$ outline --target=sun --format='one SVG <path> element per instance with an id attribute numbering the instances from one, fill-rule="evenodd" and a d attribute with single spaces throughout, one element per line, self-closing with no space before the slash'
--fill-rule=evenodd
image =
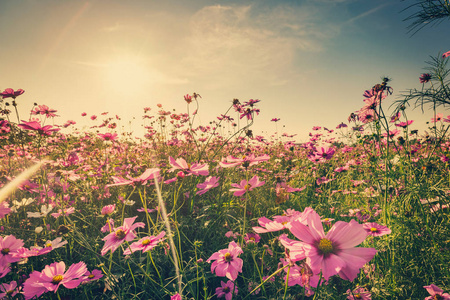
<path id="1" fill-rule="evenodd" d="M 134 93 L 138 92 L 142 92 L 149 88 L 149 85 L 152 81 L 152 75 L 145 61 L 136 57 L 125 57 L 116 58 L 107 63 L 104 69 L 104 79 L 106 87 L 113 92 L 122 93 L 129 93 L 131 89 Z"/>

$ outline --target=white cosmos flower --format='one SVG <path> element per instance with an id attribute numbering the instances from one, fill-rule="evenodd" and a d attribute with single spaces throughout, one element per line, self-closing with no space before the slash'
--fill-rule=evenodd
<path id="1" fill-rule="evenodd" d="M 27 217 L 30 218 L 37 218 L 46 217 L 48 214 L 53 208 L 54 207 L 50 204 L 46 205 L 42 205 L 41 208 L 41 212 L 27 212 Z"/>

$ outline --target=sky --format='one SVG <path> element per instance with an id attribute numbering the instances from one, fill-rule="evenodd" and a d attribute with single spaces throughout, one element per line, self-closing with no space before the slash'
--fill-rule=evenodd
<path id="1" fill-rule="evenodd" d="M 407 29 L 409 22 L 402 21 L 414 12 L 404 9 L 415 1 L 379 0 L 233 0 L 154 1 L 150 0 L 1 0 L 0 5 L 0 35 L 3 41 L 0 47 L 0 89 L 25 89 L 18 101 L 22 119 L 26 119 L 33 103 L 44 104 L 58 111 L 59 117 L 54 122 L 59 125 L 73 119 L 79 128 L 93 123 L 87 117 L 81 118 L 81 112 L 99 116 L 103 112 L 121 116 L 121 125 L 138 135 L 143 133 L 143 107 L 151 107 L 155 113 L 160 102 L 166 110 L 173 109 L 180 113 L 187 109 L 182 96 L 195 92 L 201 95 L 197 124 L 206 125 L 228 109 L 234 98 L 244 101 L 259 99 L 258 107 L 261 111 L 252 128 L 255 135 L 271 136 L 275 131 L 296 134 L 298 141 L 304 141 L 313 126 L 323 126 L 333 129 L 364 104 L 362 94 L 386 76 L 390 77 L 394 94 L 385 100 L 387 107 L 409 89 L 421 87 L 418 79 L 431 57 L 450 50 L 449 21 L 425 28 L 413 35 Z M 414 110 L 409 113 L 419 127 L 432 117 L 431 111 Z M 271 118 L 281 118 L 278 123 L 271 122 Z"/>

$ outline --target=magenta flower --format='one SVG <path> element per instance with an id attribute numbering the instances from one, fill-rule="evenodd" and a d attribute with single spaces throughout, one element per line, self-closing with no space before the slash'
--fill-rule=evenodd
<path id="1" fill-rule="evenodd" d="M 7 265 L 5 264 L 16 262 L 21 260 L 21 258 L 17 256 L 17 253 L 19 249 L 23 247 L 24 244 L 22 239 L 16 239 L 13 235 L 9 235 L 4 237 L 0 236 L 0 265 Z"/>
<path id="2" fill-rule="evenodd" d="M 124 241 L 128 242 L 136 238 L 136 234 L 134 232 L 135 229 L 139 227 L 143 228 L 145 225 L 144 223 L 140 222 L 133 224 L 137 216 L 125 219 L 122 226 L 119 227 L 102 239 L 105 241 L 105 244 L 101 251 L 102 256 L 106 254 L 110 249 L 113 253 Z"/>
<path id="3" fill-rule="evenodd" d="M 247 168 L 248 167 L 258 164 L 259 162 L 266 161 L 270 159 L 270 156 L 266 154 L 257 157 L 256 158 L 254 154 L 249 154 L 251 155 L 246 155 L 241 158 L 237 158 L 232 156 L 228 156 L 220 162 L 219 163 L 220 166 L 224 168 L 234 167 L 235 166 L 241 165 Z"/>
<path id="4" fill-rule="evenodd" d="M 6 202 L 1 202 L 0 205 L 0 219 L 4 218 L 5 216 L 6 215 L 10 213 L 11 212 L 11 208 L 10 208 L 8 203 Z"/>
<path id="5" fill-rule="evenodd" d="M 243 252 L 241 248 L 233 241 L 229 243 L 228 249 L 220 250 L 212 255 L 207 261 L 208 262 L 214 261 L 211 266 L 211 272 L 221 277 L 225 276 L 229 279 L 234 281 L 238 277 L 238 272 L 242 272 L 243 260 L 237 257 Z"/>
<path id="6" fill-rule="evenodd" d="M 289 259 L 285 259 L 281 258 L 280 260 L 283 265 L 291 264 L 291 267 L 289 269 L 288 286 L 300 285 L 306 288 L 309 293 L 313 294 L 314 292 L 309 288 L 313 287 L 317 287 L 320 279 L 320 276 L 313 274 L 309 266 L 304 262 L 299 265 L 296 264 Z M 284 271 L 286 275 L 283 280 L 286 280 L 288 270 L 286 267 Z"/>
<path id="7" fill-rule="evenodd" d="M 0 278 L 2 278 L 6 276 L 11 270 L 10 264 L 8 263 L 2 264 L 0 261 Z"/>
<path id="8" fill-rule="evenodd" d="M 150 180 L 154 179 L 155 177 L 159 177 L 160 168 L 151 168 L 149 169 L 148 169 L 142 174 L 138 177 L 137 178 L 133 178 L 129 176 L 126 177 L 129 179 L 120 178 L 122 177 L 112 176 L 113 181 L 115 182 L 112 184 L 108 184 L 106 187 L 125 185 L 130 185 L 128 184 L 137 185 L 143 185 L 147 184 L 147 181 Z"/>
<path id="9" fill-rule="evenodd" d="M 4 283 L 0 285 L 0 299 L 12 299 L 18 292 L 17 287 L 17 283 L 16 281 L 12 281 L 8 284 Z"/>
<path id="10" fill-rule="evenodd" d="M 108 219 L 107 221 L 106 219 L 106 224 L 101 228 L 101 232 L 110 232 L 115 231 L 114 222 L 114 220 L 112 219 Z"/>
<path id="11" fill-rule="evenodd" d="M 222 280 L 221 283 L 221 287 L 216 288 L 216 293 L 217 298 L 220 298 L 225 297 L 226 300 L 231 300 L 233 296 L 233 294 L 236 295 L 238 294 L 238 289 L 234 284 L 233 282 L 229 280 L 225 284 Z"/>
<path id="12" fill-rule="evenodd" d="M 419 79 L 420 83 L 426 83 L 430 81 L 431 77 L 431 75 L 427 73 L 424 73 L 420 75 Z"/>
<path id="13" fill-rule="evenodd" d="M 182 298 L 180 294 L 178 293 L 174 294 L 176 295 L 171 296 L 170 300 L 182 300 Z"/>
<path id="14" fill-rule="evenodd" d="M 443 290 L 433 284 L 432 284 L 428 286 L 424 286 L 424 287 L 428 292 L 431 296 L 425 298 L 424 300 L 432 300 L 437 299 L 446 300 L 450 299 L 450 295 L 447 293 L 443 293 Z"/>
<path id="15" fill-rule="evenodd" d="M 377 237 L 380 236 L 388 234 L 392 233 L 391 232 L 391 231 L 388 227 L 384 226 L 383 226 L 374 222 L 369 222 L 371 223 L 367 223 L 363 224 L 363 227 L 365 231 L 366 231 L 368 235 L 377 236 Z"/>
<path id="16" fill-rule="evenodd" d="M 98 135 L 102 140 L 107 141 L 114 141 L 116 140 L 118 135 L 116 134 L 118 133 L 112 133 L 114 134 L 108 133 L 104 133 L 106 134 L 98 134 Z"/>
<path id="17" fill-rule="evenodd" d="M 116 205 L 114 204 L 112 205 L 108 205 L 103 207 L 101 211 L 102 216 L 103 215 L 112 214 L 114 212 L 115 208 Z"/>
<path id="18" fill-rule="evenodd" d="M 253 176 L 249 181 L 245 180 L 243 180 L 238 184 L 232 183 L 231 186 L 235 188 L 229 190 L 235 193 L 232 194 L 235 196 L 241 196 L 247 192 L 248 191 L 252 191 L 254 188 L 259 187 L 265 184 L 265 181 L 260 181 L 257 175 Z"/>
<path id="19" fill-rule="evenodd" d="M 247 244 L 252 243 L 257 244 L 260 240 L 260 236 L 256 233 L 248 233 L 244 236 L 244 240 Z"/>
<path id="20" fill-rule="evenodd" d="M 258 233 L 264 233 L 278 231 L 288 228 L 291 221 L 295 220 L 299 220 L 305 224 L 309 213 L 310 213 L 314 210 L 308 206 L 303 212 L 299 212 L 294 210 L 288 210 L 281 216 L 274 216 L 273 221 L 265 217 L 258 218 L 258 222 L 261 227 L 253 227 L 253 230 Z"/>
<path id="21" fill-rule="evenodd" d="M 55 218 L 57 218 L 62 215 L 65 216 L 67 216 L 75 212 L 75 208 L 73 207 L 69 207 L 71 208 L 63 209 L 58 209 L 58 212 L 56 213 L 52 213 L 51 216 Z"/>
<path id="22" fill-rule="evenodd" d="M 435 123 L 442 120 L 443 119 L 443 115 L 442 113 L 438 113 L 435 118 L 433 118 L 435 117 L 431 118 L 431 122 Z"/>
<path id="23" fill-rule="evenodd" d="M 325 236 L 320 216 L 314 211 L 308 215 L 307 221 L 308 227 L 298 220 L 290 222 L 290 231 L 299 239 L 303 242 L 303 250 L 306 257 L 306 261 L 311 268 L 314 274 L 318 274 L 322 271 L 322 275 L 326 281 L 332 276 L 337 274 L 343 279 L 352 281 L 355 279 L 363 265 L 372 259 L 378 250 L 371 248 L 358 248 L 354 247 L 365 241 L 367 234 L 362 225 L 353 220 L 348 223 L 340 221 L 336 222 Z"/>
<path id="24" fill-rule="evenodd" d="M 406 122 L 402 122 L 395 124 L 395 126 L 405 128 L 414 122 L 413 120 L 410 120 Z"/>
<path id="25" fill-rule="evenodd" d="M 95 269 L 91 272 L 87 271 L 84 275 L 84 279 L 83 282 L 88 282 L 92 281 L 97 280 L 103 277 L 103 274 L 101 270 Z"/>
<path id="26" fill-rule="evenodd" d="M 39 114 L 44 115 L 48 118 L 58 116 L 55 114 L 57 111 L 58 110 L 50 109 L 48 106 L 44 105 L 40 105 L 33 110 L 31 112 L 32 115 L 37 115 Z"/>
<path id="27" fill-rule="evenodd" d="M 365 300 L 370 300 L 372 299 L 371 294 L 366 288 L 362 287 L 358 287 L 352 291 L 350 290 L 351 289 L 347 290 L 347 299 L 354 300 L 360 299 Z"/>
<path id="28" fill-rule="evenodd" d="M 0 92 L 0 97 L 1 95 L 3 99 L 11 97 L 14 99 L 18 96 L 24 93 L 25 91 L 23 89 L 19 89 L 15 91 L 13 89 L 9 88 L 6 88 L 1 94 Z"/>
<path id="29" fill-rule="evenodd" d="M 442 56 L 442 58 L 446 58 L 450 56 L 450 51 L 445 52 Z"/>
<path id="30" fill-rule="evenodd" d="M 219 179 L 220 178 L 216 177 L 208 176 L 203 183 L 197 184 L 197 188 L 201 189 L 195 193 L 198 195 L 201 195 L 205 193 L 211 189 L 215 187 L 219 186 Z"/>
<path id="31" fill-rule="evenodd" d="M 281 119 L 279 118 L 274 118 L 270 120 L 273 122 L 277 122 Z"/>
<path id="32" fill-rule="evenodd" d="M 47 135 L 47 136 L 51 135 L 52 132 L 55 132 L 61 130 L 58 128 L 51 128 L 54 126 L 48 125 L 42 127 L 40 123 L 36 121 L 32 121 L 28 122 L 22 121 L 24 123 L 19 124 L 18 127 L 23 128 L 21 129 L 36 131 L 41 135 Z"/>
<path id="33" fill-rule="evenodd" d="M 174 158 L 170 156 L 169 158 L 169 162 L 172 167 L 168 172 L 172 172 L 176 170 L 181 170 L 187 174 L 188 175 L 197 175 L 208 176 L 209 174 L 209 168 L 208 164 L 200 164 L 196 163 L 192 164 L 186 162 L 183 158 L 179 158 L 175 160 Z"/>
<path id="34" fill-rule="evenodd" d="M 31 273 L 29 278 L 25 281 L 23 291 L 24 291 L 25 299 L 30 299 L 36 296 L 37 298 L 46 292 L 52 291 L 56 292 L 61 284 L 68 289 L 73 289 L 79 286 L 82 281 L 87 270 L 86 266 L 84 262 L 80 262 L 76 264 L 73 264 L 65 271 L 66 264 L 62 261 L 60 262 L 56 262 L 46 266 L 42 272 L 34 271 Z"/>
<path id="35" fill-rule="evenodd" d="M 162 231 L 161 233 L 156 236 L 153 236 L 145 237 L 136 242 L 132 243 L 122 254 L 127 255 L 139 250 L 143 252 L 145 252 L 149 251 L 159 244 L 160 242 L 164 240 L 165 232 L 166 231 Z"/>

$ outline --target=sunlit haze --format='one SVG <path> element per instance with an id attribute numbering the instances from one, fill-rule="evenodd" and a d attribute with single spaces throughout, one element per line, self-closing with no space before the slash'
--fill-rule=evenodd
<path id="1" fill-rule="evenodd" d="M 201 95 L 198 125 L 206 125 L 228 109 L 234 97 L 243 101 L 259 99 L 260 115 L 255 118 L 254 134 L 269 136 L 276 132 L 296 134 L 299 141 L 304 140 L 313 126 L 324 126 L 333 129 L 363 105 L 362 94 L 386 76 L 390 76 L 394 94 L 386 99 L 388 106 L 407 89 L 420 88 L 419 77 L 430 57 L 450 50 L 448 23 L 424 29 L 412 36 L 407 30 L 408 23 L 403 21 L 412 11 L 403 11 L 411 1 L 381 0 L 238 1 L 228 0 L 164 1 L 136 0 L 122 1 L 18 0 L 0 2 L 1 63 L 0 88 L 25 89 L 18 101 L 22 120 L 27 118 L 33 103 L 44 104 L 58 111 L 55 123 L 62 124 L 68 120 L 75 120 L 78 128 L 93 125 L 88 116 L 109 112 L 109 116 L 121 116 L 120 126 L 141 136 L 143 132 L 143 107 L 150 107 L 154 112 L 160 102 L 166 110 L 187 111 L 183 96 L 195 92 Z M 431 112 L 417 110 L 410 113 L 416 127 L 425 129 L 425 122 L 431 118 Z M 269 121 L 273 118 L 281 118 L 278 124 Z M 80 117 L 84 111 L 88 117 Z"/>

